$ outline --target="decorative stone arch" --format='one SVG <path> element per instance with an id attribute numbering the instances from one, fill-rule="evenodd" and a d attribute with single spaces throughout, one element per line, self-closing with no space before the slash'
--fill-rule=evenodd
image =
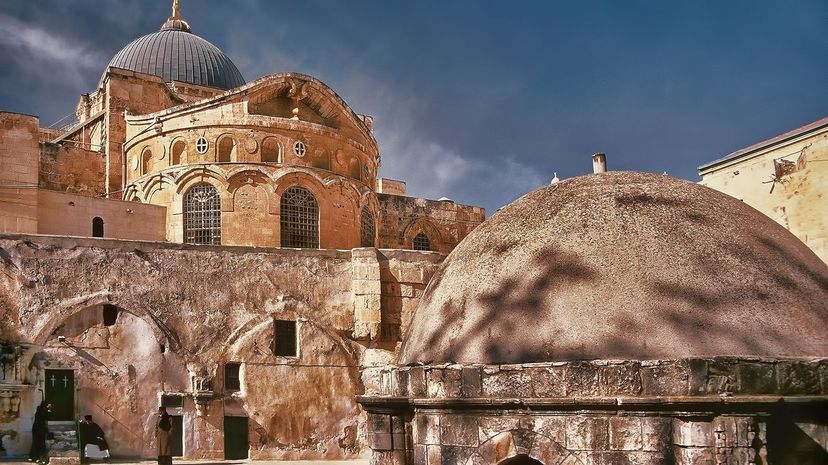
<path id="1" fill-rule="evenodd" d="M 430 221 L 424 218 L 418 218 L 413 220 L 403 229 L 402 240 L 403 247 L 412 248 L 413 241 L 416 236 L 421 233 L 425 234 L 428 238 L 430 242 L 432 251 L 436 251 L 435 245 L 443 242 L 442 235 L 439 229 Z"/>
<path id="2" fill-rule="evenodd" d="M 181 196 L 195 184 L 203 183 L 207 183 L 211 184 L 218 189 L 220 193 L 226 193 L 227 179 L 224 173 L 207 166 L 199 166 L 199 167 L 184 171 L 179 173 L 175 180 L 176 186 L 176 194 Z"/>
<path id="3" fill-rule="evenodd" d="M 287 188 L 295 186 L 304 187 L 308 189 L 319 199 L 328 187 L 323 179 L 313 172 L 309 170 L 294 170 L 277 177 L 274 183 L 274 193 L 279 197 Z"/>
<path id="4" fill-rule="evenodd" d="M 551 437 L 539 432 L 519 428 L 499 432 L 492 434 L 482 442 L 470 459 L 471 463 L 491 465 L 533 465 L 549 463 L 565 463 L 573 465 L 586 465 L 578 454 L 571 451 Z"/>
<path id="5" fill-rule="evenodd" d="M 267 198 L 267 213 L 274 215 L 278 213 L 278 205 L 279 199 L 272 187 L 273 180 L 268 174 L 258 170 L 248 168 L 237 171 L 229 176 L 227 183 L 228 195 L 230 200 L 229 211 L 235 211 L 237 207 L 237 193 L 240 187 L 251 184 L 258 188 L 260 187 L 264 191 Z"/>
<path id="6" fill-rule="evenodd" d="M 153 153 L 152 148 L 149 144 L 141 148 L 139 162 L 139 175 L 142 176 L 147 174 L 151 171 L 153 162 Z"/>
<path id="7" fill-rule="evenodd" d="M 138 185 L 134 184 L 129 184 L 125 189 L 121 198 L 126 201 L 141 202 L 143 201 L 141 190 L 139 189 Z"/>
<path id="8" fill-rule="evenodd" d="M 278 137 L 272 136 L 267 136 L 262 139 L 260 146 L 260 161 L 267 163 L 283 163 L 284 157 L 283 146 Z"/>
<path id="9" fill-rule="evenodd" d="M 136 183 L 136 187 L 140 189 L 142 198 L 151 203 L 153 195 L 164 188 L 166 186 L 174 187 L 176 183 L 174 178 L 171 174 L 162 172 L 154 175 L 140 183 Z"/>
<path id="10" fill-rule="evenodd" d="M 224 133 L 216 138 L 215 149 L 215 161 L 219 163 L 232 162 L 238 162 L 238 143 L 236 135 L 229 133 Z"/>
<path id="11" fill-rule="evenodd" d="M 180 136 L 173 138 L 169 145 L 170 150 L 169 166 L 172 166 L 189 163 L 189 156 L 188 151 L 189 145 L 184 137 Z"/>

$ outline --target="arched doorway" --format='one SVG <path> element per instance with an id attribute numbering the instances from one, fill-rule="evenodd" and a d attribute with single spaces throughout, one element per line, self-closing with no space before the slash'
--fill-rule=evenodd
<path id="1" fill-rule="evenodd" d="M 498 465 L 544 465 L 543 463 L 531 457 L 526 454 L 517 454 L 516 456 L 510 457 L 498 462 Z"/>

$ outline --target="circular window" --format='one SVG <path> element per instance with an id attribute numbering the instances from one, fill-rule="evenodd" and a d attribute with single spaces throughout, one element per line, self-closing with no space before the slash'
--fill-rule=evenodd
<path id="1" fill-rule="evenodd" d="M 196 150 L 199 154 L 203 154 L 207 152 L 209 145 L 207 139 L 203 137 L 199 137 L 196 142 L 195 146 Z"/>
<path id="2" fill-rule="evenodd" d="M 304 156 L 306 152 L 306 148 L 305 144 L 301 141 L 296 141 L 293 145 L 293 150 L 296 156 L 300 157 Z"/>

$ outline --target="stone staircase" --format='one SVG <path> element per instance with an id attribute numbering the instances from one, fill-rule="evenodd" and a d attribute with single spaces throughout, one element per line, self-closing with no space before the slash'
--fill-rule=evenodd
<path id="1" fill-rule="evenodd" d="M 53 440 L 49 441 L 49 447 L 50 463 L 56 465 L 76 465 L 80 463 L 78 447 L 77 426 L 75 422 L 71 421 L 63 421 L 59 422 L 53 421 L 49 421 L 49 431 L 54 436 Z"/>

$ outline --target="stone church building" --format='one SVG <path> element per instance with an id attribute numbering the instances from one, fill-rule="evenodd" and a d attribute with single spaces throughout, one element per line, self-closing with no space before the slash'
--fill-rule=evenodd
<path id="1" fill-rule="evenodd" d="M 486 221 L 482 208 L 407 196 L 405 182 L 377 177 L 382 160 L 370 116 L 358 114 L 329 87 L 307 74 L 277 73 L 248 83 L 227 55 L 194 33 L 180 14 L 177 0 L 161 29 L 134 40 L 113 57 L 93 91 L 80 97 L 76 123 L 65 129 L 42 128 L 34 116 L 0 112 L 0 458 L 27 455 L 34 408 L 43 400 L 51 401 L 52 461 L 76 463 L 75 420 L 88 413 L 103 427 L 115 458 L 153 457 L 157 407 L 165 406 L 174 419 L 174 454 L 189 459 L 319 460 L 363 459 L 377 465 L 526 464 L 828 464 L 828 266 L 791 232 L 738 200 L 709 188 L 666 176 L 598 170 L 595 174 L 565 180 L 526 195 Z"/>

